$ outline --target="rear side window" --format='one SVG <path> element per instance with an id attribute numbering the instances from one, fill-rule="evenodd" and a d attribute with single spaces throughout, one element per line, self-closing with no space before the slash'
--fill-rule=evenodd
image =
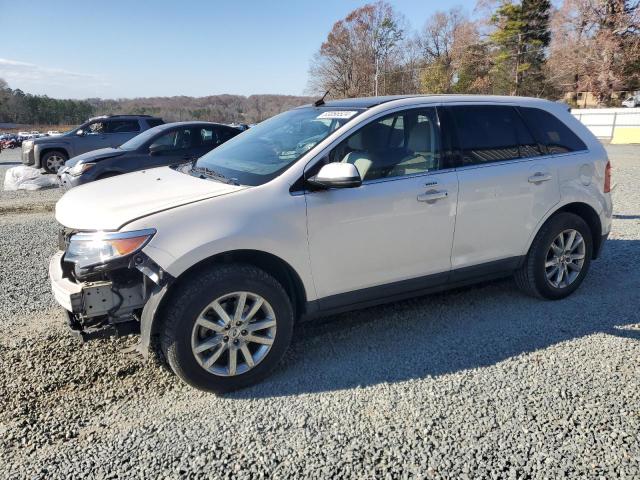
<path id="1" fill-rule="evenodd" d="M 194 130 L 193 134 L 197 145 L 210 145 L 218 142 L 217 136 L 215 136 L 212 128 L 202 127 L 204 128 L 198 128 Z"/>
<path id="2" fill-rule="evenodd" d="M 528 125 L 537 137 L 539 142 L 546 146 L 549 154 L 567 153 L 568 152 L 586 150 L 587 148 L 583 141 L 567 126 L 560 120 L 552 114 L 540 109 L 519 107 L 521 113 Z"/>
<path id="3" fill-rule="evenodd" d="M 111 120 L 107 122 L 108 133 L 124 133 L 139 132 L 140 130 L 139 122 L 136 120 Z"/>
<path id="4" fill-rule="evenodd" d="M 146 119 L 146 123 L 148 124 L 149 128 L 151 128 L 164 124 L 163 120 L 162 119 L 152 118 L 150 119 Z"/>
<path id="5" fill-rule="evenodd" d="M 237 129 L 233 128 L 217 127 L 216 130 L 219 142 L 223 143 L 228 140 L 241 133 L 241 131 Z"/>
<path id="6" fill-rule="evenodd" d="M 469 106 L 455 106 L 450 108 L 456 127 L 458 140 L 462 155 L 462 165 L 482 164 L 540 155 L 541 153 L 538 145 L 513 107 L 507 106 L 483 105 L 473 105 Z"/>

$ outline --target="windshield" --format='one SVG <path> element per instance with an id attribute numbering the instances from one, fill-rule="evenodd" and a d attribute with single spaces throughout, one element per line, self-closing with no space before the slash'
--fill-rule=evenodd
<path id="1" fill-rule="evenodd" d="M 288 111 L 263 122 L 247 130 L 200 158 L 195 165 L 198 168 L 210 170 L 240 184 L 254 186 L 266 183 L 279 175 L 330 134 L 363 110 L 361 109 L 342 109 L 315 107 L 306 107 Z"/>
<path id="2" fill-rule="evenodd" d="M 147 130 L 134 137 L 120 146 L 119 148 L 125 150 L 130 151 L 137 150 L 153 138 L 157 134 L 164 129 L 164 125 L 162 126 L 154 127 Z"/>

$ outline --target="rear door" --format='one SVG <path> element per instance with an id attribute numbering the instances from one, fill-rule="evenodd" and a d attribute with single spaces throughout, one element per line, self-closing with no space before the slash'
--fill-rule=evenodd
<path id="1" fill-rule="evenodd" d="M 139 134 L 141 130 L 139 122 L 137 119 L 115 119 L 106 121 L 107 133 L 107 143 L 106 147 L 118 147 L 135 136 Z"/>
<path id="2" fill-rule="evenodd" d="M 456 224 L 452 253 L 452 269 L 458 269 L 493 262 L 496 269 L 507 267 L 508 262 L 514 263 L 526 252 L 529 241 L 540 220 L 560 199 L 557 171 L 550 158 L 544 156 L 544 147 L 536 142 L 516 109 L 509 105 L 463 104 L 446 107 L 456 129 L 459 152 L 457 171 L 459 183 L 459 191 Z"/>

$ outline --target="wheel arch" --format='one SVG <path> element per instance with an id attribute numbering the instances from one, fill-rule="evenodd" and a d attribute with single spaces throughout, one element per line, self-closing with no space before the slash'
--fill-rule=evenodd
<path id="1" fill-rule="evenodd" d="M 597 259 L 602 246 L 602 227 L 599 215 L 592 206 L 584 202 L 571 202 L 561 206 L 548 216 L 539 226 L 532 238 L 529 244 L 529 248 L 531 247 L 531 243 L 542 227 L 556 215 L 563 212 L 572 213 L 582 218 L 588 225 L 592 235 L 593 249 L 592 259 Z"/>
<path id="2" fill-rule="evenodd" d="M 169 285 L 158 287 L 154 290 L 142 313 L 141 320 L 141 335 L 140 350 L 145 356 L 150 348 L 157 351 L 155 340 L 161 332 L 164 317 L 163 310 L 171 300 L 173 293 L 179 289 L 180 285 L 207 269 L 220 264 L 240 263 L 254 266 L 263 270 L 274 277 L 283 287 L 291 300 L 296 321 L 305 312 L 307 301 L 306 291 L 303 283 L 297 272 L 287 262 L 273 254 L 262 251 L 245 249 L 223 252 L 204 259 L 190 267 L 173 280 Z"/>
<path id="3" fill-rule="evenodd" d="M 48 146 L 39 150 L 39 154 L 36 160 L 36 165 L 42 168 L 43 166 L 42 162 L 42 158 L 48 153 L 54 151 L 58 151 L 65 154 L 67 161 L 70 157 L 69 152 L 66 147 L 62 146 Z"/>

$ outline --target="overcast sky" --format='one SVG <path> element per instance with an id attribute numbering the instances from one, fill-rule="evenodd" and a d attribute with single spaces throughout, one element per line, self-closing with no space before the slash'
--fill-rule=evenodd
<path id="1" fill-rule="evenodd" d="M 26 92 L 60 98 L 167 96 L 180 95 L 201 96 L 225 93 L 245 95 L 263 93 L 300 95 L 306 93 L 309 62 L 334 23 L 350 11 L 367 2 L 350 0 L 207 1 L 183 0 L 136 1 L 132 0 L 86 1 L 30 1 L 0 0 L 0 78 L 4 78 L 11 88 L 20 88 Z M 436 10 L 461 5 L 471 14 L 475 2 L 467 0 L 397 0 L 389 2 L 405 15 L 410 25 L 417 29 Z"/>

